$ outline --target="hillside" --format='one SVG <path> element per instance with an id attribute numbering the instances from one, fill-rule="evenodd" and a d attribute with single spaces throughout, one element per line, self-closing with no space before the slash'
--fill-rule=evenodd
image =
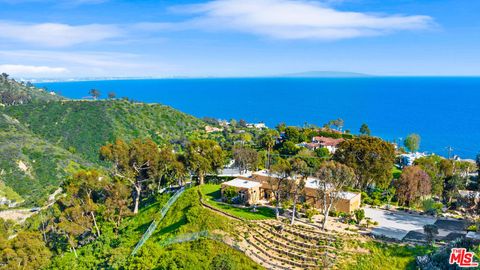
<path id="1" fill-rule="evenodd" d="M 69 170 L 80 167 L 80 164 L 92 166 L 75 155 L 36 136 L 32 133 L 15 119 L 4 114 L 0 113 L 0 178 L 5 184 L 0 195 L 3 193 L 7 199 L 18 201 L 19 199 L 9 188 L 21 196 L 25 203 L 29 205 L 35 204 L 41 200 L 45 200 L 48 195 L 54 192 L 59 186 L 62 180 L 69 174 Z"/>
<path id="2" fill-rule="evenodd" d="M 170 107 L 156 104 L 133 103 L 125 100 L 93 101 L 75 101 L 71 100 L 45 103 L 34 103 L 5 107 L 4 112 L 24 124 L 35 134 L 56 145 L 63 147 L 73 153 L 77 153 L 93 162 L 98 161 L 98 149 L 107 142 L 119 138 L 128 139 L 149 137 L 158 143 L 174 140 L 184 139 L 191 132 L 203 129 L 205 123 L 197 118 L 180 112 Z"/>
<path id="3" fill-rule="evenodd" d="M 211 233 L 220 232 L 230 238 L 237 234 L 236 229 L 240 224 L 239 222 L 214 213 L 203 207 L 200 203 L 197 188 L 186 191 L 172 207 L 150 238 L 135 256 L 130 255 L 133 249 L 151 222 L 158 217 L 161 208 L 170 195 L 165 194 L 160 196 L 158 201 L 142 209 L 138 215 L 128 218 L 124 223 L 118 236 L 104 232 L 101 237 L 91 244 L 84 246 L 78 250 L 79 257 L 75 258 L 74 252 L 66 252 L 54 259 L 49 269 L 100 269 L 104 268 L 121 269 L 250 269 L 263 269 L 263 267 L 255 263 L 243 253 L 226 244 L 220 239 L 214 240 L 203 237 L 193 242 L 190 235 L 207 231 Z M 221 263 L 227 261 L 226 266 Z"/>
<path id="4" fill-rule="evenodd" d="M 57 94 L 47 92 L 42 89 L 36 88 L 32 85 L 28 84 L 23 84 L 8 78 L 3 73 L 0 77 L 0 104 L 8 105 L 23 104 L 32 102 L 51 101 L 55 101 L 65 99 Z"/>
<path id="5" fill-rule="evenodd" d="M 370 77 L 371 75 L 361 73 L 351 72 L 326 71 L 309 71 L 305 72 L 293 73 L 282 75 L 281 77 L 303 78 L 349 78 L 366 77 Z"/>

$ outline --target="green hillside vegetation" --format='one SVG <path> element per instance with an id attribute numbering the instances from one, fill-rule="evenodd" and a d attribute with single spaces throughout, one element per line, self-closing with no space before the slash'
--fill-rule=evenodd
<path id="1" fill-rule="evenodd" d="M 113 234 L 112 229 L 107 221 L 101 221 L 101 228 L 102 234 L 96 241 L 77 250 L 78 258 L 76 258 L 73 252 L 66 252 L 59 256 L 54 257 L 49 269 L 100 269 L 104 268 L 115 269 L 263 269 L 242 253 L 220 242 L 203 238 L 195 241 L 179 243 L 166 246 L 162 245 L 165 241 L 187 233 L 192 233 L 204 231 L 222 231 L 228 234 L 233 232 L 237 222 L 214 213 L 200 205 L 197 187 L 186 191 L 171 208 L 152 236 L 134 257 L 129 255 L 149 225 L 158 215 L 162 206 L 167 200 L 169 195 L 161 195 L 156 202 L 141 209 L 137 216 L 131 217 L 124 221 L 118 235 Z M 227 268 L 216 268 L 215 266 L 225 261 L 229 263 L 231 267 Z"/>
<path id="2" fill-rule="evenodd" d="M 98 151 L 101 146 L 116 139 L 150 138 L 159 144 L 173 140 L 182 140 L 192 132 L 203 129 L 205 125 L 203 121 L 178 111 L 170 107 L 157 104 L 134 103 L 123 100 L 110 100 L 108 101 L 70 101 L 52 102 L 41 104 L 29 104 L 6 107 L 4 112 L 24 123 L 33 132 L 54 144 L 67 149 L 71 152 L 80 154 L 87 159 L 94 162 L 98 161 Z"/>
<path id="3" fill-rule="evenodd" d="M 0 74 L 0 104 L 8 105 L 23 104 L 33 102 L 62 100 L 64 98 L 56 94 L 51 94 L 43 89 L 35 88 L 33 85 L 20 83 L 11 79 L 8 79 L 8 75 L 4 74 Z"/>
<path id="4" fill-rule="evenodd" d="M 85 161 L 71 153 L 38 137 L 33 134 L 16 120 L 4 114 L 0 114 L 0 177 L 7 186 L 4 192 L 8 192 L 8 187 L 12 188 L 14 192 L 20 194 L 27 205 L 42 203 L 37 200 L 44 200 L 50 194 L 59 187 L 62 180 L 64 178 L 73 171 L 79 169 L 81 164 L 89 165 Z M 13 199 L 20 199 L 10 192 L 9 192 Z"/>
<path id="5" fill-rule="evenodd" d="M 113 234 L 111 227 L 107 221 L 99 219 L 102 235 L 93 242 L 78 249 L 78 258 L 72 252 L 66 251 L 53 257 L 51 263 L 47 269 L 99 269 L 103 268 L 124 269 L 263 269 L 260 265 L 256 264 L 243 254 L 221 242 L 205 238 L 168 245 L 164 244 L 173 239 L 178 239 L 187 234 L 207 231 L 213 233 L 222 232 L 234 239 L 243 235 L 235 230 L 244 224 L 213 212 L 201 206 L 199 190 L 204 187 L 195 187 L 186 191 L 170 209 L 151 237 L 135 256 L 131 256 L 131 251 L 153 220 L 157 218 L 162 207 L 168 199 L 170 195 L 161 195 L 151 204 L 142 208 L 137 215 L 126 219 L 123 223 L 118 235 Z M 335 266 L 339 269 L 381 269 L 388 265 L 390 269 L 415 269 L 415 256 L 431 252 L 428 247 L 388 244 L 371 240 L 363 241 L 351 239 L 343 239 L 340 247 L 344 245 L 342 253 L 345 257 L 335 262 Z M 222 262 L 228 262 L 229 266 L 225 268 L 216 268 L 217 264 Z M 39 216 L 29 219 L 30 224 L 37 224 Z"/>
<path id="6" fill-rule="evenodd" d="M 4 182 L 0 180 L 0 198 L 6 198 L 6 199 L 11 201 L 12 202 L 19 202 L 17 203 L 23 202 L 23 201 L 22 197 L 11 188 L 8 186 L 6 186 Z"/>

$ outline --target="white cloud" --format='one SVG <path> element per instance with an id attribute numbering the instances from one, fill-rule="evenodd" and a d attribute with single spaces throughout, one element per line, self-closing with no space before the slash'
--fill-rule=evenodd
<path id="1" fill-rule="evenodd" d="M 54 74 L 28 72 L 29 70 L 25 68 L 21 75 L 14 75 L 18 73 L 4 71 L 0 64 L 0 73 L 5 72 L 10 73 L 16 77 L 21 76 L 32 78 L 38 78 L 53 77 L 57 78 L 86 77 L 98 77 L 113 76 L 117 77 L 134 76 L 160 76 L 172 72 L 178 71 L 178 67 L 164 62 L 153 55 L 142 55 L 127 53 L 123 53 L 100 51 L 62 51 L 40 50 L 10 50 L 0 51 L 0 63 L 21 63 L 28 66 L 55 66 L 68 67 L 68 70 Z"/>
<path id="2" fill-rule="evenodd" d="M 66 5 L 73 6 L 95 4 L 101 4 L 106 2 L 109 0 L 64 0 L 60 1 L 54 0 L 0 0 L 0 3 L 13 4 L 38 3 L 47 4 L 54 3 L 58 5 Z"/>
<path id="3" fill-rule="evenodd" d="M 97 24 L 79 25 L 75 26 L 66 24 L 52 23 L 29 24 L 14 22 L 0 22 L 0 40 L 3 39 L 30 44 L 38 46 L 53 47 L 65 47 L 79 44 L 97 42 L 122 36 L 123 34 L 119 27 L 112 25 L 103 25 Z"/>
<path id="4" fill-rule="evenodd" d="M 37 75 L 44 76 L 52 76 L 68 72 L 67 68 L 59 67 L 40 66 L 24 65 L 9 64 L 0 65 L 0 72 L 4 72 L 13 76 L 39 76 Z"/>
<path id="5" fill-rule="evenodd" d="M 324 2 L 301 0 L 216 0 L 201 4 L 177 6 L 172 10 L 197 15 L 197 17 L 184 23 L 194 28 L 209 30 L 233 30 L 281 39 L 313 39 L 332 40 L 368 36 L 383 35 L 394 31 L 426 29 L 432 26 L 433 20 L 430 16 L 416 15 L 409 16 L 403 15 L 394 15 L 374 14 L 336 10 Z"/>

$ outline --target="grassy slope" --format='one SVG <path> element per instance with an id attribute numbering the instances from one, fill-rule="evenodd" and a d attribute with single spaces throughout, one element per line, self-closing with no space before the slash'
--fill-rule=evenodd
<path id="1" fill-rule="evenodd" d="M 86 164 L 84 161 L 71 153 L 44 140 L 37 137 L 15 119 L 5 115 L 0 112 L 0 179 L 9 187 L 22 196 L 26 203 L 31 204 L 42 198 L 45 199 L 47 195 L 57 189 L 61 181 L 67 176 L 68 170 L 78 167 L 78 164 Z M 20 168 L 19 164 L 20 160 L 26 166 L 26 170 Z"/>
<path id="2" fill-rule="evenodd" d="M 174 139 L 181 139 L 186 137 L 190 132 L 203 129 L 204 124 L 201 120 L 180 112 L 169 107 L 157 104 L 153 105 L 120 101 L 70 101 L 52 102 L 41 104 L 30 104 L 6 107 L 5 112 L 25 124 L 36 134 L 55 144 L 80 154 L 87 159 L 94 162 L 98 160 L 98 149 L 107 142 L 117 138 L 128 139 L 148 137 L 159 143 Z"/>
<path id="3" fill-rule="evenodd" d="M 428 248 L 423 246 L 418 246 L 412 247 L 404 245 L 394 244 L 388 244 L 371 240 L 363 243 L 347 241 L 348 248 L 353 250 L 358 249 L 363 250 L 363 252 L 357 253 L 353 253 L 348 254 L 347 259 L 338 263 L 339 269 L 366 270 L 401 269 L 416 269 L 415 258 L 420 255 L 424 255 L 432 251 Z"/>
<path id="4" fill-rule="evenodd" d="M 100 268 L 147 269 L 211 269 L 212 260 L 218 256 L 226 257 L 234 265 L 234 269 L 263 269 L 241 253 L 220 242 L 205 239 L 162 247 L 159 242 L 185 233 L 220 230 L 226 232 L 233 232 L 236 222 L 204 208 L 200 205 L 196 187 L 184 193 L 169 211 L 152 236 L 140 250 L 135 257 L 129 257 L 130 253 L 168 198 L 164 196 L 157 202 L 142 209 L 138 215 L 125 221 L 118 238 L 108 231 L 108 225 L 102 224 L 102 236 L 95 242 L 79 249 L 79 258 L 75 259 L 73 253 L 68 252 L 56 257 L 51 265 L 51 269 L 96 269 Z"/>

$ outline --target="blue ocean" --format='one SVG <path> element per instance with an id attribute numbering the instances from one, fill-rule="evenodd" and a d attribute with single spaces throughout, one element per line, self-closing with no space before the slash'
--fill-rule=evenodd
<path id="1" fill-rule="evenodd" d="M 161 103 L 198 117 L 208 116 L 223 119 L 244 119 L 249 122 L 265 122 L 270 128 L 281 122 L 293 125 L 315 124 L 320 126 L 332 119 L 342 118 L 345 122 L 345 128 L 356 134 L 362 123 L 367 123 L 375 136 L 379 136 L 387 140 L 401 142 L 409 133 L 418 133 L 421 137 L 421 150 L 447 156 L 447 148 L 452 146 L 454 154 L 464 158 L 474 158 L 480 150 L 480 78 L 472 77 L 363 77 L 361 78 L 272 78 L 218 79 L 177 79 L 121 80 L 41 83 L 37 86 L 60 92 L 65 96 L 72 98 L 82 98 L 88 96 L 88 91 L 93 88 L 99 89 L 105 98 L 108 92 L 113 91 L 120 97 L 126 97 L 139 101 Z"/>

